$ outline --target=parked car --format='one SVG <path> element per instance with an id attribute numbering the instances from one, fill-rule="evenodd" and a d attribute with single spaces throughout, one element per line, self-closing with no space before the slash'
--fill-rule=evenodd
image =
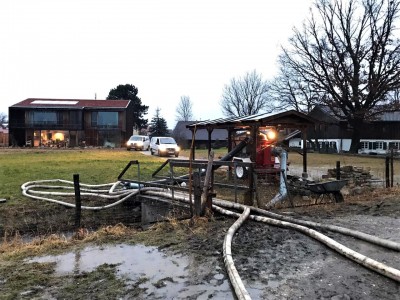
<path id="1" fill-rule="evenodd" d="M 136 135 L 134 135 L 130 137 L 126 144 L 127 150 L 130 151 L 131 149 L 138 150 L 149 150 L 150 144 L 150 140 L 148 136 Z"/>
<path id="2" fill-rule="evenodd" d="M 175 158 L 179 156 L 180 149 L 173 137 L 152 137 L 150 143 L 150 150 L 152 155 L 158 154 L 156 155 L 162 156 L 175 155 Z"/>

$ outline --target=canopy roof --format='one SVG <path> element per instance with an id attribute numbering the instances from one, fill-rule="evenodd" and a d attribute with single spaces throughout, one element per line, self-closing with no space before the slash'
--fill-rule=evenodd
<path id="1" fill-rule="evenodd" d="M 186 126 L 188 129 L 200 129 L 204 128 L 209 129 L 241 129 L 247 127 L 254 127 L 273 126 L 287 128 L 302 128 L 312 126 L 319 122 L 319 121 L 303 113 L 293 110 L 289 110 L 273 113 L 264 113 L 251 115 L 243 117 L 220 118 L 218 119 L 195 122 Z"/>

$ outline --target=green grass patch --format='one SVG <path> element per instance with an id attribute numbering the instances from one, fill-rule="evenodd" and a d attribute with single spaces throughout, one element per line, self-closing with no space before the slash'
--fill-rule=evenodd
<path id="1" fill-rule="evenodd" d="M 138 160 L 140 164 L 141 179 L 145 180 L 150 179 L 152 174 L 164 159 L 152 156 L 147 156 L 138 152 L 119 150 L 43 150 L 34 150 L 6 149 L 0 151 L 0 198 L 7 198 L 12 203 L 23 198 L 21 191 L 21 185 L 28 181 L 55 179 L 73 180 L 73 174 L 79 174 L 81 183 L 96 184 L 108 183 L 117 181 L 118 176 L 130 160 Z M 127 174 L 128 178 L 137 179 L 137 169 L 134 165 Z"/>
<path id="2" fill-rule="evenodd" d="M 378 176 L 383 176 L 385 171 L 385 157 L 381 156 L 364 155 L 342 154 L 331 154 L 311 153 L 307 153 L 307 166 L 310 168 L 321 168 L 321 170 L 336 169 L 336 162 L 339 161 L 341 166 L 352 166 L 361 167 L 365 169 L 370 171 L 373 175 Z M 295 152 L 288 152 L 288 160 L 292 166 L 301 167 L 303 164 L 303 156 Z M 397 157 L 394 161 L 393 168 L 396 175 L 400 169 L 400 161 Z M 289 168 L 290 171 L 290 165 Z"/>

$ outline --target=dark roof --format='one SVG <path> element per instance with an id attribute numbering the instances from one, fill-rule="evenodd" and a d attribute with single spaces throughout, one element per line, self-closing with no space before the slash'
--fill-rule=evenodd
<path id="1" fill-rule="evenodd" d="M 187 126 L 197 122 L 195 121 L 178 121 L 173 132 L 174 132 L 174 135 L 179 135 L 179 137 L 184 139 L 187 140 L 191 140 L 192 138 L 192 133 L 190 129 L 189 130 Z M 213 140 L 226 140 L 228 137 L 228 131 L 225 129 L 215 129 L 212 131 L 211 138 Z M 208 134 L 207 130 L 203 128 L 203 129 L 196 130 L 195 140 L 208 140 Z"/>
<path id="2" fill-rule="evenodd" d="M 11 106 L 11 107 L 22 108 L 67 108 L 69 109 L 73 108 L 77 109 L 92 108 L 98 109 L 102 108 L 115 109 L 123 109 L 128 107 L 130 100 L 95 100 L 73 99 L 61 99 L 39 98 L 28 98 L 18 103 Z"/>
<path id="3" fill-rule="evenodd" d="M 332 111 L 328 106 L 324 105 L 316 105 L 312 111 L 311 111 L 310 115 L 325 122 L 330 123 L 336 123 L 342 120 L 346 119 L 345 115 L 341 112 L 338 113 L 342 116 L 339 119 Z M 391 112 L 385 112 L 378 115 L 372 120 L 368 121 L 371 122 L 400 122 L 400 111 L 395 111 Z M 319 112 L 323 113 L 321 114 L 317 113 Z"/>
<path id="4" fill-rule="evenodd" d="M 258 126 L 273 126 L 292 127 L 309 126 L 319 122 L 312 117 L 300 112 L 293 110 L 287 110 L 289 111 L 284 111 L 272 113 L 265 113 L 250 115 L 242 117 L 221 118 L 219 119 L 196 122 L 186 126 L 189 128 L 193 128 L 195 127 L 199 129 L 204 128 L 237 128 L 255 125 Z"/>
<path id="5" fill-rule="evenodd" d="M 378 117 L 377 121 L 390 121 L 399 122 L 400 120 L 400 111 L 396 111 L 394 112 L 388 112 L 384 113 Z"/>

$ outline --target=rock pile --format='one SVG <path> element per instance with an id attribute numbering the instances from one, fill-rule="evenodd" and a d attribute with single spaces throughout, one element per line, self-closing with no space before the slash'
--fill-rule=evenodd
<path id="1" fill-rule="evenodd" d="M 371 180 L 372 180 L 372 176 L 370 173 L 370 169 L 368 168 L 365 169 L 361 167 L 351 166 L 344 166 L 340 168 L 340 179 L 347 180 L 348 180 L 347 186 L 361 186 L 366 184 L 370 184 Z M 322 175 L 322 179 L 332 178 L 335 179 L 337 170 L 336 169 L 328 169 L 328 171 L 327 175 Z"/>
<path id="2" fill-rule="evenodd" d="M 340 180 L 347 180 L 346 188 L 342 192 L 345 194 L 355 195 L 356 194 L 361 194 L 371 189 L 378 182 L 375 180 L 370 172 L 370 168 L 365 168 L 353 166 L 344 166 L 340 168 Z M 335 167 L 334 169 L 328 169 L 327 175 L 322 175 L 322 179 L 325 180 L 325 179 L 334 180 L 336 177 L 336 173 L 337 171 Z"/>
<path id="3" fill-rule="evenodd" d="M 346 186 L 341 190 L 342 194 L 348 195 L 352 195 L 361 194 L 372 189 L 377 182 L 373 177 L 370 172 L 370 168 L 365 168 L 353 166 L 344 166 L 340 168 L 340 180 L 347 180 Z M 311 191 L 309 190 L 308 185 L 316 182 L 295 176 L 288 176 L 287 180 L 289 192 L 293 196 L 297 195 L 305 197 L 312 195 Z M 328 169 L 327 175 L 322 175 L 322 181 L 327 181 L 336 180 L 336 168 L 334 169 Z"/>

